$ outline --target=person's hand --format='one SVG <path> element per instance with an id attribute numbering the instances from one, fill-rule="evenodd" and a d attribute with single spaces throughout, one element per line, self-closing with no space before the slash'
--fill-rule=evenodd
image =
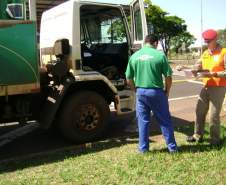
<path id="1" fill-rule="evenodd" d="M 181 71 L 186 68 L 182 65 L 177 65 L 176 68 L 177 71 Z"/>
<path id="2" fill-rule="evenodd" d="M 194 77 L 197 77 L 198 73 L 198 71 L 194 69 L 191 70 L 191 71 Z"/>
<path id="3" fill-rule="evenodd" d="M 200 77 L 208 77 L 206 78 L 218 77 L 217 73 L 215 72 L 199 72 L 198 75 Z"/>
<path id="4" fill-rule="evenodd" d="M 214 78 L 218 77 L 218 76 L 217 72 L 210 72 L 212 77 L 216 77 Z"/>
<path id="5" fill-rule="evenodd" d="M 169 91 L 166 90 L 164 91 L 168 99 L 169 95 Z"/>

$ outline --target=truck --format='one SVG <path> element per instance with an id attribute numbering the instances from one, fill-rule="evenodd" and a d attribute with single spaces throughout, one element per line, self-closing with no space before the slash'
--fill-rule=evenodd
<path id="1" fill-rule="evenodd" d="M 22 126 L 29 121 L 35 120 L 39 123 L 41 128 L 48 129 L 52 127 L 58 128 L 64 137 L 74 142 L 84 142 L 93 140 L 101 136 L 107 127 L 110 114 L 110 105 L 113 106 L 117 114 L 126 114 L 134 111 L 134 92 L 126 86 L 125 72 L 129 57 L 132 53 L 141 48 L 145 37 L 148 33 L 144 8 L 143 0 L 134 0 L 129 3 L 119 3 L 106 0 L 70 0 L 48 10 L 43 13 L 39 25 L 36 16 L 36 0 L 1 0 L 0 9 L 0 123 L 19 122 Z"/>

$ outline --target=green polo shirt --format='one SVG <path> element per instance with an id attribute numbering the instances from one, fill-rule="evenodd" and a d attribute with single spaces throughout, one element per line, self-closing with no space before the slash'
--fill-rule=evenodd
<path id="1" fill-rule="evenodd" d="M 162 76 L 164 75 L 165 77 L 172 76 L 172 70 L 164 53 L 155 49 L 151 46 L 147 44 L 141 49 L 133 54 L 130 58 L 127 67 L 126 74 L 126 78 L 129 79 L 133 79 L 136 87 L 147 88 L 162 88 L 164 87 L 163 80 Z"/>

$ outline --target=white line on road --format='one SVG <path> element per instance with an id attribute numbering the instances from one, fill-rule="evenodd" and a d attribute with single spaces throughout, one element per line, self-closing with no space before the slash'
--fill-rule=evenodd
<path id="1" fill-rule="evenodd" d="M 195 95 L 191 96 L 187 96 L 183 97 L 173 98 L 169 99 L 169 101 L 174 101 L 188 99 L 193 98 L 197 98 L 198 96 L 199 95 Z"/>
<path id="2" fill-rule="evenodd" d="M 199 84 L 203 85 L 203 82 L 199 81 L 191 80 L 186 80 L 189 82 Z"/>

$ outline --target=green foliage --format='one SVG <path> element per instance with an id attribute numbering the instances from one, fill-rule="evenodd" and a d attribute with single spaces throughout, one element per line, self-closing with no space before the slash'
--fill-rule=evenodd
<path id="1" fill-rule="evenodd" d="M 189 46 L 192 44 L 194 44 L 195 40 L 196 40 L 195 37 L 188 32 L 186 32 L 186 31 L 174 37 L 170 40 L 170 44 L 171 48 L 174 52 L 178 53 L 180 49 L 181 51 L 183 50 L 187 51 Z"/>
<path id="2" fill-rule="evenodd" d="M 111 25 L 107 32 L 108 34 L 112 35 L 112 39 L 115 41 L 117 41 L 121 42 L 126 38 L 126 34 L 124 25 L 121 19 L 117 19 L 113 21 Z"/>
<path id="3" fill-rule="evenodd" d="M 164 52 L 167 55 L 170 48 L 172 47 L 176 50 L 181 47 L 182 43 L 185 43 L 185 47 L 188 48 L 195 40 L 194 36 L 193 36 L 188 32 L 187 31 L 187 27 L 184 20 L 176 16 L 169 16 L 167 12 L 163 11 L 160 7 L 152 4 L 150 0 L 146 0 L 143 2 L 147 5 L 145 10 L 148 27 L 154 29 L 152 30 L 158 37 Z M 113 38 L 113 40 L 117 41 L 121 41 L 126 37 L 123 22 L 120 20 L 114 20 L 108 30 L 108 34 L 110 34 Z M 175 42 L 178 37 L 180 42 Z M 130 22 L 130 17 L 128 17 L 128 22 Z"/>
<path id="4" fill-rule="evenodd" d="M 169 16 L 167 12 L 163 11 L 160 7 L 152 4 L 150 0 L 145 0 L 145 4 L 147 4 L 148 5 L 145 11 L 147 18 L 147 22 L 151 23 L 152 24 L 154 29 L 154 33 L 158 35 L 161 45 L 165 54 L 167 55 L 170 48 L 171 40 L 174 37 L 184 33 L 187 32 L 187 27 L 184 20 L 179 17 L 175 16 Z"/>
<path id="5" fill-rule="evenodd" d="M 218 30 L 218 41 L 221 46 L 226 47 L 226 29 L 221 29 L 223 30 Z"/>

